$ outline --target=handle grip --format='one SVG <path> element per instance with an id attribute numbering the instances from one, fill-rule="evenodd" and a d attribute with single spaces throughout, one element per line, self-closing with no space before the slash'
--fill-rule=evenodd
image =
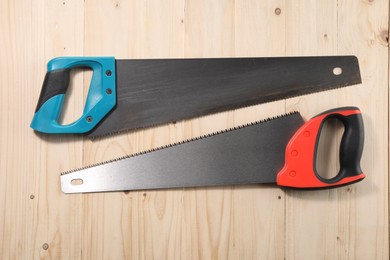
<path id="1" fill-rule="evenodd" d="M 356 107 L 344 107 L 327 111 L 316 116 L 304 124 L 291 139 L 286 148 L 286 160 L 283 169 L 278 173 L 277 182 L 279 186 L 308 189 L 313 188 L 330 188 L 350 184 L 360 181 L 365 178 L 360 166 L 360 162 L 362 154 L 364 142 L 364 126 L 360 110 Z M 324 123 L 331 118 L 339 119 L 343 124 L 345 129 L 341 141 L 339 158 L 340 166 L 340 170 L 336 176 L 330 179 L 323 178 L 316 172 L 316 153 L 318 146 L 320 133 Z"/>
<path id="2" fill-rule="evenodd" d="M 114 57 L 60 57 L 51 60 L 47 66 L 47 71 L 33 119 L 30 127 L 39 132 L 55 134 L 66 133 L 84 133 L 93 129 L 116 105 L 116 94 L 115 61 Z M 88 94 L 82 116 L 73 123 L 66 125 L 62 125 L 57 122 L 62 110 L 64 98 L 68 87 L 70 75 L 70 69 L 78 67 L 88 67 L 93 70 L 93 74 Z"/>

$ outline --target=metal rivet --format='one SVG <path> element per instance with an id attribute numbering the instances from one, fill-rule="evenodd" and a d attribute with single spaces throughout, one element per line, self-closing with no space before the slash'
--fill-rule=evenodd
<path id="1" fill-rule="evenodd" d="M 89 123 L 93 121 L 93 118 L 90 116 L 89 115 L 86 119 L 87 122 Z"/>
<path id="2" fill-rule="evenodd" d="M 308 131 L 306 131 L 302 134 L 306 137 L 310 137 L 310 132 Z"/>
<path id="3" fill-rule="evenodd" d="M 110 70 L 106 70 L 106 72 L 105 72 L 107 76 L 111 76 L 112 75 L 112 71 Z"/>
<path id="4" fill-rule="evenodd" d="M 108 88 L 107 87 L 106 92 L 108 95 L 112 94 L 112 89 Z"/>
<path id="5" fill-rule="evenodd" d="M 293 150 L 291 153 L 292 156 L 296 157 L 298 155 L 298 151 L 297 150 Z"/>
<path id="6" fill-rule="evenodd" d="M 295 177 L 296 176 L 296 172 L 294 171 L 290 171 L 289 174 L 291 177 Z"/>
<path id="7" fill-rule="evenodd" d="M 42 246 L 42 247 L 44 250 L 48 250 L 49 246 L 47 243 L 44 243 Z"/>

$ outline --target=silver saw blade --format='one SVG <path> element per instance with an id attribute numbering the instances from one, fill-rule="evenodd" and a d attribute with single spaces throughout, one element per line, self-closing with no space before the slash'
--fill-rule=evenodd
<path id="1" fill-rule="evenodd" d="M 288 114 L 234 128 L 167 146 L 158 148 L 145 152 L 102 163 L 85 168 L 63 173 L 61 177 L 61 188 L 64 193 L 76 193 L 114 191 L 139 190 L 206 186 L 275 183 L 277 174 L 284 164 L 285 150 L 288 142 L 293 135 L 304 122 L 298 112 Z"/>

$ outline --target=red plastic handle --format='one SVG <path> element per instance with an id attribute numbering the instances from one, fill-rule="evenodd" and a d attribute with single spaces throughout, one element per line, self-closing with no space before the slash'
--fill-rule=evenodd
<path id="1" fill-rule="evenodd" d="M 316 116 L 304 124 L 295 134 L 287 145 L 285 159 L 285 164 L 282 170 L 278 173 L 277 180 L 277 185 L 282 186 L 296 188 L 330 188 L 357 182 L 365 178 L 360 167 L 360 161 L 363 149 L 364 139 L 364 129 L 363 122 L 360 110 L 356 107 L 345 107 L 331 110 L 330 110 Z M 345 130 L 340 145 L 340 171 L 334 178 L 328 179 L 321 178 L 316 170 L 316 154 L 320 133 L 324 122 L 331 118 L 335 118 L 341 121 L 344 125 Z"/>

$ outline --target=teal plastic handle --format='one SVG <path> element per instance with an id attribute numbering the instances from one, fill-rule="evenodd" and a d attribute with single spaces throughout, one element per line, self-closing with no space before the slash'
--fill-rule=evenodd
<path id="1" fill-rule="evenodd" d="M 43 133 L 56 134 L 85 133 L 90 131 L 116 106 L 116 82 L 115 61 L 115 57 L 58 57 L 48 62 L 47 69 L 47 73 L 45 78 L 36 110 L 30 126 L 35 130 Z M 78 67 L 88 67 L 92 69 L 93 73 L 85 106 L 81 117 L 73 123 L 65 125 L 58 124 L 58 121 L 63 105 L 64 98 L 68 87 L 70 69 Z"/>

